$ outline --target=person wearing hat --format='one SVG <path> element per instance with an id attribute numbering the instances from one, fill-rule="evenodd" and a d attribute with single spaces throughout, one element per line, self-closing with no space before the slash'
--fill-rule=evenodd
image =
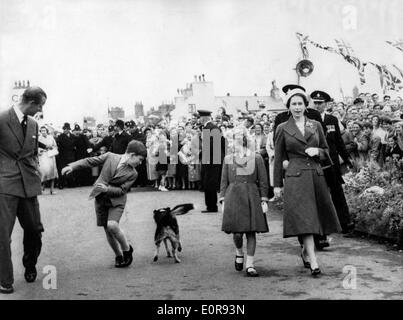
<path id="1" fill-rule="evenodd" d="M 75 161 L 83 159 L 89 157 L 92 150 L 90 149 L 92 145 L 90 142 L 88 137 L 84 134 L 84 130 L 88 129 L 81 130 L 80 126 L 77 123 L 74 128 L 73 132 L 75 136 Z M 89 186 L 93 184 L 92 171 L 91 169 L 86 169 L 75 175 L 76 186 Z"/>
<path id="2" fill-rule="evenodd" d="M 277 126 L 280 124 L 287 121 L 290 117 L 291 115 L 289 111 L 290 110 L 288 110 L 281 113 L 277 114 L 274 120 L 274 124 L 273 131 L 275 134 Z M 305 112 L 306 116 L 310 119 L 315 120 L 320 122 L 320 114 L 315 110 L 311 108 L 307 107 Z M 286 95 L 292 90 L 298 89 L 304 91 L 305 93 L 306 89 L 301 86 L 292 84 L 290 84 L 283 87 L 282 90 Z"/>
<path id="3" fill-rule="evenodd" d="M 287 122 L 281 123 L 277 128 L 275 136 L 274 183 L 274 191 L 275 197 L 279 197 L 284 193 L 283 237 L 299 237 L 303 242 L 301 254 L 304 267 L 311 269 L 311 273 L 314 277 L 321 273 L 317 260 L 315 252 L 314 235 L 327 235 L 341 230 L 338 218 L 326 182 L 320 160 L 328 158 L 328 145 L 320 122 L 307 118 L 305 112 L 308 105 L 308 98 L 304 89 L 294 88 L 287 92 L 286 105 L 291 115 Z M 285 166 L 285 176 L 283 181 L 283 170 Z"/>
<path id="4" fill-rule="evenodd" d="M 222 162 L 225 155 L 225 141 L 218 127 L 211 122 L 211 111 L 205 110 L 198 110 L 202 127 L 201 139 L 199 146 L 201 152 L 199 155 L 201 162 L 201 177 L 205 198 L 206 210 L 201 211 L 204 213 L 213 212 L 218 212 L 217 201 L 217 193 L 219 190 L 221 175 Z M 194 139 L 199 139 L 196 135 Z"/>
<path id="5" fill-rule="evenodd" d="M 321 114 L 321 121 L 323 130 L 325 134 L 327 143 L 329 147 L 329 153 L 332 163 L 324 170 L 327 183 L 329 187 L 333 202 L 336 209 L 343 233 L 346 234 L 353 230 L 354 225 L 351 220 L 348 206 L 345 197 L 342 185 L 344 182 L 342 175 L 340 162 L 339 158 L 341 158 L 347 166 L 352 167 L 349 155 L 347 151 L 341 135 L 338 119 L 336 117 L 325 112 L 327 102 L 330 101 L 330 96 L 326 92 L 320 91 L 313 91 L 310 96 L 316 109 Z M 329 243 L 325 239 L 317 240 L 317 245 L 319 248 L 328 247 Z"/>
<path id="6" fill-rule="evenodd" d="M 132 139 L 132 138 L 128 133 L 124 131 L 124 122 L 121 120 L 117 120 L 115 124 L 115 133 L 113 141 L 111 147 L 110 151 L 117 154 L 121 154 L 125 153 L 126 147 L 127 149 L 128 144 Z"/>
<path id="7" fill-rule="evenodd" d="M 90 194 L 90 199 L 95 199 L 95 206 L 97 221 L 97 226 L 104 228 L 108 242 L 115 254 L 115 267 L 120 268 L 129 266 L 133 260 L 133 248 L 128 242 L 124 234 L 119 225 L 126 203 L 128 190 L 135 181 L 138 175 L 135 168 L 146 158 L 147 154 L 146 148 L 141 142 L 135 141 L 131 141 L 128 145 L 125 153 L 121 155 L 109 152 L 99 156 L 84 159 L 70 163 L 62 170 L 62 175 L 68 175 L 76 171 L 93 167 L 102 166 L 102 170 Z"/>
<path id="8" fill-rule="evenodd" d="M 75 177 L 72 175 L 65 178 L 61 173 L 61 169 L 65 167 L 67 164 L 76 160 L 75 155 L 76 148 L 75 143 L 76 137 L 71 133 L 71 129 L 70 124 L 66 122 L 63 126 L 63 133 L 60 134 L 57 139 L 57 144 L 59 152 L 57 165 L 58 169 L 58 175 L 59 177 L 58 182 L 58 186 L 60 190 L 67 186 L 71 188 L 75 186 Z"/>

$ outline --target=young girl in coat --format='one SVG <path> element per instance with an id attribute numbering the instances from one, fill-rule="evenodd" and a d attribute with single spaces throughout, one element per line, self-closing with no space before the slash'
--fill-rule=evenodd
<path id="1" fill-rule="evenodd" d="M 254 150 L 254 144 L 251 139 L 247 139 L 247 133 L 243 133 L 235 137 L 234 146 L 234 152 L 225 157 L 222 171 L 220 197 L 219 201 L 222 205 L 223 214 L 222 231 L 228 233 L 232 233 L 236 251 L 235 262 L 235 269 L 240 272 L 244 267 L 243 235 L 245 234 L 247 241 L 246 272 L 247 276 L 256 277 L 258 273 L 255 268 L 254 263 L 254 257 L 256 246 L 256 232 L 268 232 L 268 226 L 265 214 L 262 208 L 263 203 L 267 204 L 268 183 L 266 170 L 262 156 Z"/>

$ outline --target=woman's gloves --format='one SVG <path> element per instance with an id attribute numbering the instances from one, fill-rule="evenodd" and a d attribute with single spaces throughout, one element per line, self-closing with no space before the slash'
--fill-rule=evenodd
<path id="1" fill-rule="evenodd" d="M 320 152 L 319 154 L 319 148 L 314 147 L 310 147 L 306 149 L 305 152 L 311 157 L 319 156 Z"/>

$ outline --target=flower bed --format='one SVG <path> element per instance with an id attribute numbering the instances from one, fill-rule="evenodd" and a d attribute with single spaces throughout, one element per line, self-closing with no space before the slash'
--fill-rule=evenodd
<path id="1" fill-rule="evenodd" d="M 386 238 L 392 242 L 403 246 L 402 238 L 403 232 L 403 161 L 395 162 L 387 161 L 382 169 L 375 163 L 371 162 L 362 162 L 356 165 L 354 170 L 345 175 L 345 195 L 350 208 L 350 212 L 356 224 L 356 230 L 362 232 L 382 238 Z"/>

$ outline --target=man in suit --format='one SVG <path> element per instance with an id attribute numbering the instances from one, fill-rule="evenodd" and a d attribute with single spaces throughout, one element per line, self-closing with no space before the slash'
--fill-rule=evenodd
<path id="1" fill-rule="evenodd" d="M 337 118 L 331 115 L 326 113 L 326 105 L 331 99 L 327 93 L 322 91 L 315 91 L 311 93 L 311 98 L 316 109 L 320 113 L 322 126 L 324 131 L 329 148 L 329 154 L 333 164 L 329 166 L 324 170 L 326 180 L 331 193 L 332 199 L 337 212 L 340 223 L 344 234 L 348 233 L 354 228 L 354 224 L 351 221 L 349 210 L 345 197 L 342 185 L 344 182 L 341 171 L 339 157 L 340 156 L 347 165 L 351 167 L 350 159 L 344 143 L 341 136 Z M 326 247 L 329 243 L 323 242 Z"/>
<path id="2" fill-rule="evenodd" d="M 69 123 L 64 123 L 63 128 L 63 133 L 57 138 L 57 142 L 59 153 L 58 157 L 59 161 L 58 166 L 59 176 L 59 180 L 58 185 L 59 189 L 63 189 L 66 186 L 70 187 L 70 188 L 75 186 L 75 179 L 73 175 L 65 177 L 61 174 L 61 169 L 65 167 L 67 164 L 76 160 L 75 156 L 76 154 L 76 138 L 71 132 L 71 128 Z"/>
<path id="3" fill-rule="evenodd" d="M 23 263 L 25 270 L 24 276 L 27 282 L 35 282 L 37 275 L 36 264 L 42 247 L 41 234 L 44 230 L 41 221 L 37 195 L 41 194 L 41 178 L 38 168 L 38 123 L 32 118 L 37 112 L 42 112 L 42 108 L 46 101 L 47 97 L 46 93 L 39 87 L 30 87 L 24 90 L 19 103 L 0 114 L 0 293 L 12 293 L 14 280 L 10 246 L 12 231 L 17 217 L 24 231 L 23 244 L 24 248 Z"/>
<path id="4" fill-rule="evenodd" d="M 221 175 L 222 162 L 225 155 L 225 140 L 217 126 L 212 123 L 211 118 L 211 112 L 206 110 L 199 110 L 200 122 L 202 126 L 201 142 L 199 147 L 201 147 L 201 175 L 205 198 L 206 210 L 201 211 L 204 213 L 211 212 L 218 212 L 217 201 L 217 193 L 219 190 Z"/>
<path id="5" fill-rule="evenodd" d="M 90 199 L 95 198 L 95 207 L 97 219 L 97 225 L 104 228 L 108 242 L 115 254 L 115 267 L 120 268 L 129 266 L 133 259 L 133 247 L 129 245 L 123 232 L 119 226 L 119 222 L 124 211 L 127 198 L 127 193 L 131 186 L 135 181 L 138 175 L 135 169 L 145 158 L 147 154 L 146 148 L 141 142 L 135 141 L 131 141 L 128 145 L 125 154 L 120 155 L 109 152 L 99 156 L 87 158 L 71 163 L 62 170 L 62 174 L 69 174 L 75 171 L 102 165 L 102 169 L 100 174 L 90 195 Z"/>

